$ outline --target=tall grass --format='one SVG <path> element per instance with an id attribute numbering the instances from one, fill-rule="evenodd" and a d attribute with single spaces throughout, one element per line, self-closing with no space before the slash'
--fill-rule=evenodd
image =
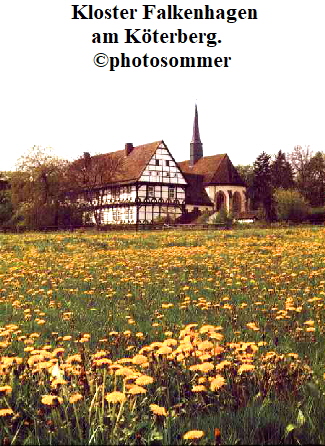
<path id="1" fill-rule="evenodd" d="M 0 235 L 0 354 L 0 425 L 3 444 L 198 444 L 301 444 L 325 442 L 324 415 L 324 358 L 325 232 L 322 227 L 301 226 L 293 228 L 199 232 L 129 233 L 69 233 Z"/>

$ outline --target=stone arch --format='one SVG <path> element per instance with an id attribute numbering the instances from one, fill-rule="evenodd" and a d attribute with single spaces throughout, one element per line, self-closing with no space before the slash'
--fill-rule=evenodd
<path id="1" fill-rule="evenodd" d="M 237 190 L 233 195 L 232 210 L 234 213 L 238 213 L 241 212 L 242 208 L 242 199 L 241 195 Z"/>
<path id="2" fill-rule="evenodd" d="M 224 192 L 220 191 L 218 191 L 215 195 L 215 205 L 216 211 L 220 211 L 222 209 L 226 209 L 226 196 Z"/>

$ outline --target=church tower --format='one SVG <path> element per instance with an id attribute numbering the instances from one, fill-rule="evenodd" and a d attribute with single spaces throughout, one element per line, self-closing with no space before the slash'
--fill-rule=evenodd
<path id="1" fill-rule="evenodd" d="M 193 133 L 192 140 L 190 144 L 190 165 L 193 166 L 199 159 L 203 157 L 203 145 L 200 138 L 199 128 L 198 121 L 198 116 L 197 105 L 195 105 L 195 113 L 193 129 Z"/>

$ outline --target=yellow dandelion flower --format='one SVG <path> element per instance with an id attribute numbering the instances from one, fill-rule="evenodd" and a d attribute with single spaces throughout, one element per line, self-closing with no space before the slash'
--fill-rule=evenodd
<path id="1" fill-rule="evenodd" d="M 243 364 L 239 367 L 238 372 L 238 373 L 240 376 L 243 372 L 250 371 L 254 369 L 255 369 L 255 365 L 251 364 Z"/>
<path id="2" fill-rule="evenodd" d="M 3 395 L 9 394 L 12 393 L 12 387 L 8 385 L 4 385 L 6 386 L 1 386 L 0 389 L 0 396 Z"/>
<path id="3" fill-rule="evenodd" d="M 73 404 L 81 400 L 84 397 L 79 393 L 75 393 L 77 394 L 73 394 L 69 399 L 69 403 Z"/>
<path id="4" fill-rule="evenodd" d="M 82 361 L 81 356 L 80 354 L 76 354 L 74 355 L 68 356 L 68 359 L 67 357 L 66 362 L 70 364 L 71 363 L 81 363 Z"/>
<path id="5" fill-rule="evenodd" d="M 58 347 L 60 348 L 55 348 L 52 353 L 53 358 L 54 357 L 58 356 L 62 356 L 65 350 L 66 349 L 62 348 Z"/>
<path id="6" fill-rule="evenodd" d="M 128 393 L 133 394 L 131 395 L 143 394 L 147 392 L 147 391 L 144 387 L 136 385 L 134 385 L 129 388 Z"/>
<path id="7" fill-rule="evenodd" d="M 41 400 L 42 403 L 49 406 L 57 406 L 63 403 L 63 399 L 62 398 L 55 395 L 44 395 Z"/>
<path id="8" fill-rule="evenodd" d="M 246 324 L 247 327 L 255 331 L 259 331 L 259 327 L 257 326 L 255 322 L 251 322 L 251 323 Z"/>
<path id="9" fill-rule="evenodd" d="M 115 374 L 118 376 L 129 376 L 134 374 L 134 371 L 131 369 L 127 367 L 123 367 L 121 368 L 117 370 L 116 370 Z"/>
<path id="10" fill-rule="evenodd" d="M 213 344 L 211 341 L 202 341 L 204 342 L 200 342 L 197 347 L 199 348 L 197 349 L 202 351 L 212 349 L 214 345 Z"/>
<path id="11" fill-rule="evenodd" d="M 149 362 L 148 361 L 146 362 L 141 364 L 140 367 L 143 368 L 148 368 L 149 366 Z"/>
<path id="12" fill-rule="evenodd" d="M 308 326 L 312 326 L 316 323 L 312 320 L 308 320 L 303 323 L 303 324 Z"/>
<path id="13" fill-rule="evenodd" d="M 215 370 L 222 370 L 225 368 L 223 367 L 230 366 L 231 364 L 231 362 L 227 360 L 223 360 L 225 361 L 222 361 L 218 364 L 217 364 L 215 368 L 217 369 Z"/>
<path id="14" fill-rule="evenodd" d="M 32 352 L 34 349 L 34 348 L 30 346 L 25 348 L 24 347 L 24 351 L 28 353 L 28 352 Z"/>
<path id="15" fill-rule="evenodd" d="M 138 377 L 135 382 L 136 384 L 141 386 L 146 385 L 153 383 L 154 379 L 150 376 L 146 375 L 142 375 Z"/>
<path id="16" fill-rule="evenodd" d="M 154 404 L 152 404 L 149 406 L 151 410 L 155 415 L 162 416 L 168 416 L 168 413 L 164 407 Z"/>
<path id="17" fill-rule="evenodd" d="M 200 371 L 204 373 L 208 372 L 209 371 L 214 369 L 214 367 L 213 363 L 209 362 L 203 362 L 202 364 L 198 364 L 190 367 L 189 369 L 192 370 L 196 371 Z"/>
<path id="18" fill-rule="evenodd" d="M 122 365 L 115 363 L 113 363 L 113 364 L 109 366 L 109 369 L 113 371 L 116 370 L 122 369 L 123 367 Z"/>
<path id="19" fill-rule="evenodd" d="M 205 378 L 207 377 L 199 377 L 198 379 L 198 383 L 201 384 L 205 383 L 207 379 Z"/>
<path id="20" fill-rule="evenodd" d="M 39 325 L 43 325 L 47 322 L 43 319 L 41 319 L 37 321 L 37 324 Z"/>
<path id="21" fill-rule="evenodd" d="M 177 345 L 178 342 L 176 342 L 178 341 L 172 338 L 169 338 L 163 341 L 163 345 L 171 346 L 172 345 Z"/>
<path id="22" fill-rule="evenodd" d="M 147 357 L 143 355 L 139 354 L 137 355 L 135 355 L 132 360 L 133 364 L 140 365 L 146 362 L 147 362 Z"/>
<path id="23" fill-rule="evenodd" d="M 53 367 L 53 363 L 50 361 L 44 361 L 37 363 L 34 369 L 33 368 L 33 372 L 36 372 L 47 369 L 49 372 L 52 367 Z"/>
<path id="24" fill-rule="evenodd" d="M 92 355 L 92 358 L 95 359 L 100 359 L 107 356 L 108 352 L 103 350 L 101 350 Z"/>
<path id="25" fill-rule="evenodd" d="M 210 333 L 209 336 L 212 339 L 219 341 L 220 341 L 225 337 L 220 333 Z"/>
<path id="26" fill-rule="evenodd" d="M 58 386 L 67 384 L 67 381 L 62 378 L 57 378 L 52 381 L 51 386 L 53 388 L 57 388 Z"/>
<path id="27" fill-rule="evenodd" d="M 126 382 L 130 381 L 135 380 L 140 376 L 140 373 L 136 372 L 134 372 L 134 373 L 125 377 L 124 380 Z M 133 385 L 135 384 L 130 384 Z"/>
<path id="28" fill-rule="evenodd" d="M 193 391 L 191 392 L 203 392 L 207 390 L 205 386 L 201 384 L 202 385 L 193 385 L 191 390 Z"/>
<path id="29" fill-rule="evenodd" d="M 211 332 L 215 330 L 215 326 L 211 325 L 205 325 L 201 327 L 199 331 L 200 334 L 205 334 L 203 333 Z"/>
<path id="30" fill-rule="evenodd" d="M 226 384 L 225 380 L 221 375 L 217 375 L 216 377 L 211 380 L 210 385 L 210 389 L 213 391 L 215 391 L 219 389 Z"/>
<path id="31" fill-rule="evenodd" d="M 31 335 L 30 333 L 30 338 L 37 338 L 41 335 L 38 333 L 32 333 Z"/>
<path id="32" fill-rule="evenodd" d="M 120 358 L 122 359 L 118 359 L 117 362 L 121 364 L 131 364 L 132 362 L 132 358 Z"/>
<path id="33" fill-rule="evenodd" d="M 3 408 L 1 409 L 0 410 L 0 417 L 12 416 L 14 413 L 12 409 L 8 408 Z"/>
<path id="34" fill-rule="evenodd" d="M 124 393 L 117 391 L 113 391 L 105 396 L 105 398 L 108 402 L 113 403 L 121 403 L 125 401 L 126 397 Z"/>
<path id="35" fill-rule="evenodd" d="M 100 358 L 102 359 L 97 359 L 93 361 L 92 365 L 95 367 L 102 367 L 109 366 L 113 363 L 112 362 L 110 359 L 106 358 Z"/>
<path id="36" fill-rule="evenodd" d="M 198 430 L 192 430 L 183 435 L 183 439 L 187 440 L 198 439 L 202 438 L 205 434 L 204 431 Z"/>
<path id="37" fill-rule="evenodd" d="M 157 350 L 156 353 L 157 356 L 162 355 L 167 355 L 171 353 L 173 352 L 171 351 L 173 351 L 171 347 L 165 346 L 163 346 Z"/>

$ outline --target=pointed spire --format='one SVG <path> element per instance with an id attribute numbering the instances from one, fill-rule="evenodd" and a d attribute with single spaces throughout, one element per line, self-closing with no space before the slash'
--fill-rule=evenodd
<path id="1" fill-rule="evenodd" d="M 195 114 L 193 128 L 193 133 L 192 140 L 190 144 L 190 165 L 193 166 L 199 159 L 203 157 L 203 145 L 200 138 L 199 128 L 198 121 L 198 115 L 197 106 L 195 103 Z"/>
<path id="2" fill-rule="evenodd" d="M 197 105 L 195 103 L 195 114 L 193 128 L 193 132 L 192 141 L 190 142 L 194 143 L 197 142 L 201 143 L 200 134 L 199 132 L 198 117 Z"/>

